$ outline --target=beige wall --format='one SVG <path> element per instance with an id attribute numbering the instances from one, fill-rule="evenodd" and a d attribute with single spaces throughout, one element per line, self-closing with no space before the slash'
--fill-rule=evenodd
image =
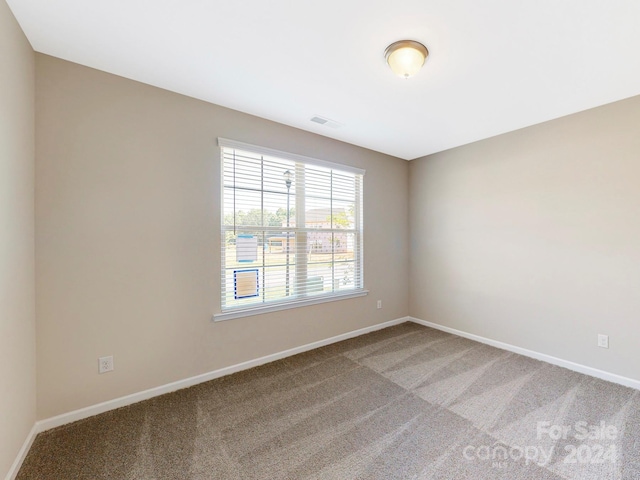
<path id="1" fill-rule="evenodd" d="M 34 158 L 34 53 L 4 0 L 0 1 L 0 291 L 0 479 L 5 476 L 34 423 L 36 398 L 34 288 L 34 216 L 33 193 Z"/>
<path id="2" fill-rule="evenodd" d="M 408 311 L 408 162 L 46 56 L 37 55 L 36 234 L 38 345 L 38 415 L 40 419 L 407 315 Z M 365 297 L 212 324 L 210 316 L 219 310 L 219 231 L 220 163 L 216 140 L 218 136 L 365 168 L 365 286 L 372 292 Z M 114 354 L 115 372 L 98 376 L 97 357 Z M 376 299 L 383 300 L 383 309 L 376 310 Z"/>
<path id="3" fill-rule="evenodd" d="M 410 312 L 411 316 L 640 380 L 640 356 L 637 344 L 640 337 L 640 96 L 602 107 L 419 159 L 410 163 L 410 217 L 411 233 Z M 610 350 L 596 347 L 597 333 L 610 334 Z"/>

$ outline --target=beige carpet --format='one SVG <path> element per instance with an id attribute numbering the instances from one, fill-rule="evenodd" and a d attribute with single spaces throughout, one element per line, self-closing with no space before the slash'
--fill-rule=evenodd
<path id="1" fill-rule="evenodd" d="M 411 323 L 407 323 L 126 407 L 38 435 L 17 479 L 59 480 L 72 479 L 336 479 L 401 480 L 414 479 L 640 479 L 640 395 L 636 391 Z"/>

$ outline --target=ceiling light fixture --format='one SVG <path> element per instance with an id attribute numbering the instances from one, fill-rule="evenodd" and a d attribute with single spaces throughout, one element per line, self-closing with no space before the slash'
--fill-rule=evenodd
<path id="1" fill-rule="evenodd" d="M 405 79 L 416 74 L 420 70 L 429 54 L 427 48 L 422 44 L 416 41 L 410 40 L 402 40 L 393 43 L 386 48 L 385 53 L 385 58 L 392 71 L 397 75 Z"/>

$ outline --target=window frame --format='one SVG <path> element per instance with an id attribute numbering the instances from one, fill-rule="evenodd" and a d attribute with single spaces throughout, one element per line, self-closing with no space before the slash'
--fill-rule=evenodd
<path id="1" fill-rule="evenodd" d="M 357 204 L 356 227 L 360 240 L 355 258 L 358 274 L 357 286 L 353 289 L 310 296 L 297 296 L 291 299 L 276 300 L 250 305 L 243 305 L 223 308 L 223 297 L 226 291 L 222 278 L 226 273 L 225 256 L 225 246 L 221 243 L 220 248 L 221 257 L 220 272 L 220 312 L 213 315 L 213 321 L 220 321 L 278 311 L 288 309 L 364 296 L 369 293 L 364 286 L 364 260 L 363 247 L 364 243 L 363 212 L 363 189 L 365 170 L 350 166 L 277 150 L 224 138 L 218 138 L 218 144 L 220 156 L 221 189 L 220 196 L 220 217 L 219 237 L 221 242 L 225 241 L 224 208 L 225 183 L 224 164 L 224 148 L 235 149 L 258 155 L 272 157 L 306 165 L 319 167 L 361 176 L 359 184 L 360 191 L 356 191 Z"/>

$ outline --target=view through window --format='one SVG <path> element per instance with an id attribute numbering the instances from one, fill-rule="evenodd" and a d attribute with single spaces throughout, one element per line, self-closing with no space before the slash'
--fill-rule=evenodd
<path id="1" fill-rule="evenodd" d="M 362 214 L 363 172 L 349 167 L 219 139 L 222 152 L 223 176 L 222 226 L 222 310 L 227 310 L 298 301 L 318 297 L 340 296 L 363 289 L 362 257 Z"/>

